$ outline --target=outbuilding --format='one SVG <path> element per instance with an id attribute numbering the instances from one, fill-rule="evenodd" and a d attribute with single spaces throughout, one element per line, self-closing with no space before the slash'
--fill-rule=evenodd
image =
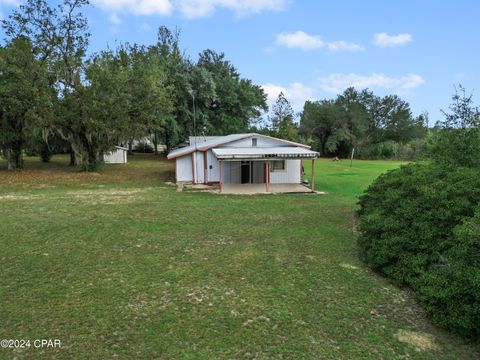
<path id="1" fill-rule="evenodd" d="M 115 146 L 114 150 L 110 152 L 108 152 L 103 155 L 104 162 L 108 164 L 122 164 L 127 163 L 127 155 L 128 149 L 120 146 Z"/>
<path id="2" fill-rule="evenodd" d="M 260 189 L 264 192 L 294 192 L 303 188 L 302 181 L 303 161 L 312 160 L 312 177 L 311 188 L 307 191 L 314 191 L 314 160 L 321 154 L 311 150 L 309 146 L 256 133 L 247 133 L 222 136 L 198 137 L 190 137 L 189 146 L 176 149 L 169 153 L 167 157 L 175 160 L 175 174 L 177 182 L 197 184 L 201 183 L 205 184 L 218 183 L 220 192 L 228 193 L 239 192 L 243 189 Z"/>

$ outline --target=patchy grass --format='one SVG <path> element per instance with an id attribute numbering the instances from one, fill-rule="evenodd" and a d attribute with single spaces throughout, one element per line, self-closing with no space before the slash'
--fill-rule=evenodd
<path id="1" fill-rule="evenodd" d="M 0 350 L 0 357 L 101 359 L 114 358 L 286 358 L 473 359 L 479 356 L 478 348 L 433 327 L 408 293 L 393 286 L 364 268 L 357 257 L 352 211 L 355 207 L 356 198 L 375 177 L 400 163 L 384 161 L 355 161 L 352 168 L 345 162 L 336 163 L 326 160 L 316 161 L 316 188 L 328 194 L 319 196 L 306 195 L 232 196 L 187 191 L 180 193 L 163 183 L 173 177 L 173 164 L 148 155 L 136 155 L 125 165 L 107 165 L 97 174 L 86 174 L 67 167 L 65 157 L 55 157 L 51 165 L 28 159 L 25 171 L 11 173 L 0 169 L 0 265 L 2 272 L 0 279 L 0 339 L 61 339 L 61 349 Z M 306 173 L 310 172 L 309 163 L 305 162 Z"/>

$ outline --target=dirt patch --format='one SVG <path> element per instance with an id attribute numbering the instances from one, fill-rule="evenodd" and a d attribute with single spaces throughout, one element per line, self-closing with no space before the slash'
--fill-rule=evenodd
<path id="1" fill-rule="evenodd" d="M 339 265 L 342 267 L 348 269 L 355 270 L 359 270 L 360 268 L 356 266 L 349 264 L 343 263 Z"/>
<path id="2" fill-rule="evenodd" d="M 406 330 L 400 329 L 394 336 L 401 342 L 407 343 L 414 346 L 417 351 L 439 350 L 439 346 L 435 342 L 435 338 L 433 335 L 425 333 Z"/>
<path id="3" fill-rule="evenodd" d="M 133 202 L 138 198 L 135 196 L 146 191 L 146 187 L 142 189 L 138 188 L 137 189 L 119 190 L 115 189 L 95 191 L 96 190 L 84 190 L 67 192 L 66 195 L 71 198 L 85 202 L 91 204 L 96 204 L 100 203 L 105 204 L 118 204 L 129 203 Z"/>
<path id="4" fill-rule="evenodd" d="M 0 201 L 5 200 L 15 201 L 18 200 L 32 200 L 37 198 L 40 196 L 30 195 L 16 195 L 10 194 L 8 195 L 0 195 Z"/>

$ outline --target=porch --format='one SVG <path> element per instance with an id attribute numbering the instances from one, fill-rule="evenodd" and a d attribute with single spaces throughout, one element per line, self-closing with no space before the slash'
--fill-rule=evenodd
<path id="1" fill-rule="evenodd" d="M 246 160 L 240 161 L 222 160 L 218 160 L 219 167 L 219 192 L 227 194 L 243 194 L 272 193 L 296 193 L 315 192 L 315 186 L 314 159 L 311 159 L 312 165 L 311 184 L 310 188 L 303 185 L 303 159 L 274 159 L 270 160 Z"/>
<path id="2" fill-rule="evenodd" d="M 265 183 L 261 184 L 223 184 L 221 192 L 223 194 L 229 194 L 250 195 L 263 193 L 266 193 L 266 187 Z M 269 193 L 275 194 L 286 193 L 311 193 L 313 190 L 301 184 L 296 184 L 286 183 L 284 184 L 269 184 Z"/>

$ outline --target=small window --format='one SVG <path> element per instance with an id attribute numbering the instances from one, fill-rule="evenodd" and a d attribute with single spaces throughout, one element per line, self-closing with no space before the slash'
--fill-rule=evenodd
<path id="1" fill-rule="evenodd" d="M 271 161 L 270 164 L 271 172 L 278 171 L 284 171 L 285 169 L 285 161 L 283 160 L 273 160 L 275 161 Z"/>
<path id="2" fill-rule="evenodd" d="M 257 138 L 252 138 L 252 147 L 256 147 L 257 145 Z"/>

